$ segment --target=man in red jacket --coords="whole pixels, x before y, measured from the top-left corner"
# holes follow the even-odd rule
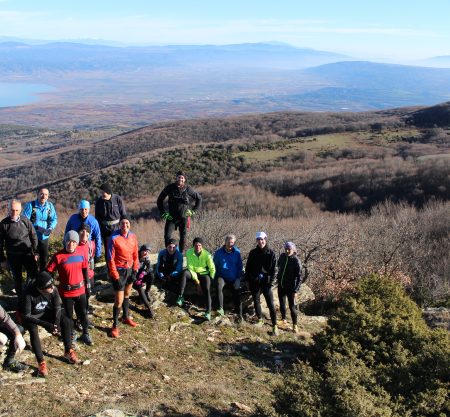
[[[109,335],[115,338],[119,337],[118,322],[120,309],[122,306],[123,312],[122,322],[136,328],[137,324],[129,316],[129,299],[131,292],[133,282],[136,278],[139,265],[138,244],[136,235],[130,231],[130,219],[127,215],[123,215],[120,220],[119,229],[112,233],[108,246],[107,259],[109,274],[112,280],[113,287],[115,291],[115,301],[113,309],[113,326]]]
[[[79,340],[88,345],[92,345],[93,343],[89,333],[87,312],[86,309],[86,298],[85,287],[90,286],[88,275],[88,262],[84,255],[84,251],[79,246],[79,234],[75,231],[71,230],[65,234],[64,241],[64,249],[55,253],[47,266],[47,271],[52,273],[57,269],[59,277],[59,284],[58,288],[64,308],[64,312],[71,321],[74,309],[83,329],[83,333]]]

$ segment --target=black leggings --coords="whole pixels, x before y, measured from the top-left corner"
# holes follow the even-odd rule
[[[71,320],[73,320],[73,314],[74,308],[77,317],[80,322],[83,329],[83,333],[88,333],[88,318],[86,308],[87,303],[86,298],[86,294],[83,294],[77,297],[62,297],[62,301],[64,308],[65,315]]]
[[[202,291],[205,296],[205,300],[207,307],[207,312],[211,312],[211,303],[212,305],[210,289],[211,283],[211,279],[209,275],[205,275],[197,274],[198,279],[199,279]],[[180,295],[183,296],[184,292],[187,280],[188,279],[192,279],[191,271],[184,269],[181,275],[180,284]]]
[[[272,325],[275,326],[276,324],[276,313],[275,309],[273,296],[272,289],[271,285],[266,284],[262,284],[259,282],[252,281],[254,282],[250,282],[250,289],[254,303],[255,312],[259,320],[262,318],[262,313],[260,300],[261,292],[265,299],[267,306],[269,309]]]
[[[26,321],[25,325],[30,335],[30,340],[32,348],[36,358],[39,363],[44,360],[44,356],[42,351],[41,342],[39,337],[38,324]],[[71,338],[72,326],[73,322],[62,312],[60,323],[61,331],[65,352],[68,352],[72,347]],[[53,325],[53,314],[44,314],[39,320],[48,322],[49,324]]]
[[[150,291],[152,284],[153,286],[154,279],[154,275],[151,271],[145,277],[145,286],[143,281],[139,286],[135,283],[133,283],[133,288],[138,292],[140,299],[149,310],[151,310],[151,302]]]
[[[5,327],[0,327],[0,332],[7,336],[8,340],[9,338],[9,343],[5,358],[4,363],[5,366],[10,364],[13,360],[16,352],[16,349],[14,344],[15,334]]]
[[[240,294],[240,288],[236,289],[233,282],[226,282],[223,278],[219,277],[217,278],[218,288],[219,308],[223,310],[223,291],[224,287],[229,288],[232,292],[233,299],[235,311],[239,316],[242,316],[242,304]]]
[[[46,268],[48,259],[49,243],[49,239],[44,239],[46,240],[38,240],[38,245],[37,249],[39,256],[39,270],[43,272]]]
[[[284,289],[278,285],[278,295],[280,307],[281,316],[282,320],[286,320],[286,307],[285,300],[287,296],[290,311],[293,324],[296,325],[297,323],[297,308],[295,302],[295,297],[296,293],[292,290]]]
[[[172,238],[174,231],[178,228],[180,236],[179,243],[179,248],[180,252],[183,252],[185,244],[186,233],[187,229],[187,218],[180,218],[182,219],[167,220],[165,224],[164,236],[166,248],[168,244],[168,240]]]

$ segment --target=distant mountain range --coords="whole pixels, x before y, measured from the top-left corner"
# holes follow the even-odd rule
[[[52,113],[52,121],[66,118],[57,116],[62,112],[73,115],[73,125],[80,124],[95,109],[101,109],[96,116],[98,123],[120,122],[121,115],[124,123],[139,124],[159,120],[177,119],[271,111],[299,110],[306,111],[360,111],[404,106],[431,105],[450,100],[450,68],[436,68],[357,61],[353,58],[329,52],[295,47],[280,43],[263,43],[216,46],[212,45],[130,46],[122,47],[81,43],[59,42],[33,45],[11,40],[0,44],[0,82],[22,82],[48,84],[57,89],[42,96],[42,102],[33,105],[35,121],[37,116],[44,123],[47,116]],[[27,119],[30,110],[24,109],[0,109],[0,122]]]
[[[303,68],[352,59],[349,57],[334,53],[303,48],[296,48],[286,44],[270,43],[241,44],[220,46],[212,45],[177,45],[165,46],[123,47],[77,43],[62,42],[32,45],[24,43],[11,41],[0,43],[0,74],[10,71],[21,72],[28,74],[38,71],[46,70],[73,71],[90,71],[94,70],[115,71],[130,71],[142,69],[200,67],[248,67],[282,69],[296,69]]]

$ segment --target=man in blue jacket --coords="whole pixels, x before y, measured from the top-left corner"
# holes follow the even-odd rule
[[[94,262],[97,263],[101,255],[102,248],[102,244],[101,235],[99,224],[95,217],[89,214],[90,207],[90,203],[86,200],[81,200],[79,204],[79,213],[73,214],[69,219],[66,225],[65,234],[71,230],[76,231],[80,230],[82,224],[87,223],[90,227],[91,232],[90,235],[90,240],[95,240],[95,251]]]
[[[226,286],[232,291],[235,309],[239,321],[243,321],[242,312],[242,304],[240,294],[240,288],[241,278],[243,274],[243,265],[240,251],[235,245],[236,237],[232,234],[230,234],[225,237],[225,244],[215,252],[213,259],[216,267],[216,274],[218,286],[219,307],[218,311],[219,315],[224,315],[223,302],[223,288]]]
[[[171,237],[168,241],[166,248],[161,250],[158,254],[157,262],[155,270],[157,277],[163,281],[167,283],[172,282],[179,282],[180,277],[183,266],[183,257],[180,251],[177,246],[177,241]]]
[[[39,257],[39,269],[44,271],[47,264],[48,258],[49,236],[56,227],[57,223],[57,214],[54,205],[48,200],[49,196],[49,192],[47,188],[42,188],[38,191],[36,199],[27,203],[24,208],[23,215],[29,218],[34,227],[35,228],[38,240],[38,245],[37,249]]]

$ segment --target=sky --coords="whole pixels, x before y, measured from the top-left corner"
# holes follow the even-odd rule
[[[413,60],[442,55],[450,55],[450,0],[407,1],[403,0],[379,0],[375,1],[349,0],[228,0],[220,1],[208,0],[77,0],[73,1],[55,0],[0,0],[0,37],[11,37],[44,40],[76,40],[91,39],[115,41],[126,45],[133,44],[228,44],[275,41],[288,43],[295,46],[341,53],[356,57],[372,59]]]

